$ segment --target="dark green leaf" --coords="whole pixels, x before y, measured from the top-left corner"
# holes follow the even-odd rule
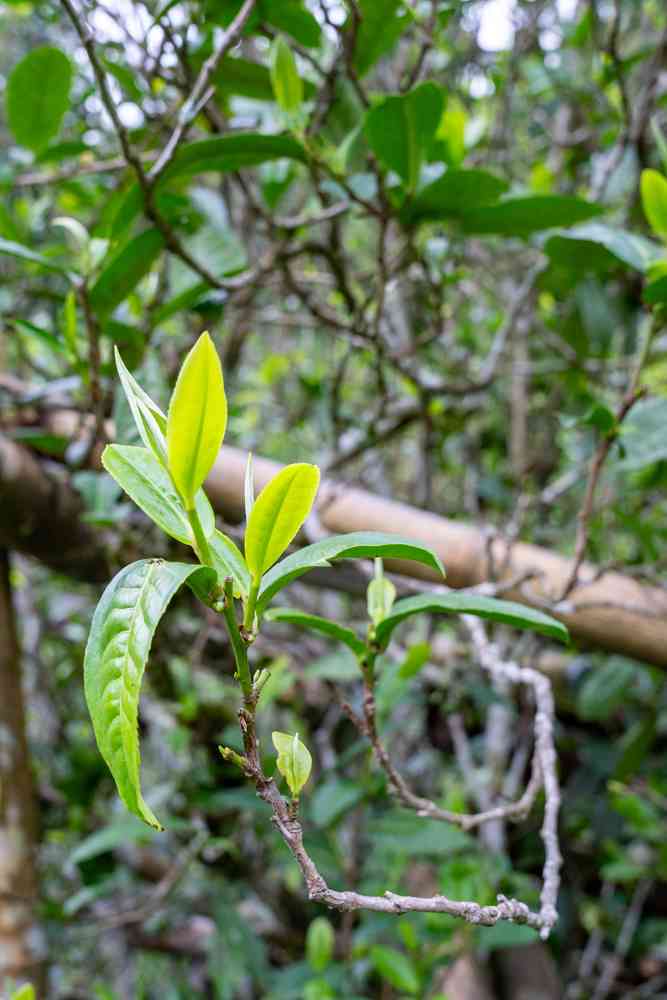
[[[594,667],[586,678],[578,693],[577,700],[577,710],[580,717],[586,720],[605,721],[626,701],[627,691],[637,677],[638,669],[636,664],[619,656],[611,656],[604,665]]]
[[[274,96],[269,69],[262,65],[243,58],[233,57],[225,57],[221,62],[218,70],[214,77],[214,82],[218,91],[224,94],[234,94],[257,100],[272,101]],[[314,96],[316,89],[310,81],[303,80],[304,94],[307,98]]]
[[[483,206],[465,214],[462,220],[464,231],[471,233],[522,236],[556,227],[570,226],[601,214],[605,211],[603,206],[593,204],[572,196],[550,195],[544,195],[508,199],[493,205]]]
[[[90,303],[100,315],[108,315],[131,293],[139,282],[150,270],[154,262],[164,247],[164,238],[157,229],[148,229],[125,244],[107,265],[90,291]]]
[[[358,0],[358,8],[360,12],[360,21],[356,36],[354,55],[354,67],[361,77],[365,75],[381,57],[389,53],[412,20],[412,15],[400,0]]]
[[[162,827],[143,798],[140,787],[140,763],[138,733],[138,711],[141,682],[156,628],[171,599],[184,582],[194,574],[214,576],[212,570],[192,564],[170,563],[159,560],[141,560],[122,569],[106,588],[95,611],[86,650],[84,665],[85,694],[99,749],[112,773],[121,798],[130,811],[158,830]]]
[[[6,102],[9,127],[19,143],[34,151],[44,149],[59,130],[64,115],[68,107],[72,73],[72,63],[60,49],[49,46],[32,49],[14,68],[7,81]]]
[[[399,600],[394,606],[392,614],[379,624],[376,630],[377,643],[384,648],[397,625],[407,618],[417,614],[437,613],[454,614],[470,614],[518,628],[529,629],[565,642],[569,640],[567,628],[560,622],[542,612],[520,604],[481,595],[451,592],[445,594],[429,593],[421,594]]]
[[[324,634],[345,644],[359,657],[363,657],[366,650],[365,645],[352,630],[327,619],[289,608],[278,608],[267,611],[266,620],[282,622],[294,625]]]
[[[304,162],[306,157],[304,149],[295,139],[286,135],[266,135],[255,133],[236,133],[213,139],[199,141],[183,146],[176,155],[172,164],[164,173],[163,178],[192,175],[209,171],[220,172],[228,172],[282,158],[286,158]]]
[[[333,777],[318,785],[313,795],[310,806],[310,818],[316,826],[324,828],[333,824],[363,799],[363,790],[357,783]]]
[[[186,512],[167,472],[150,451],[143,447],[113,444],[106,447],[102,456],[102,464],[130,497],[165,533],[187,545],[192,545],[194,541]],[[204,535],[209,538],[213,533],[215,525],[213,512],[205,493],[201,490],[197,493],[196,506]]]
[[[663,251],[659,245],[639,235],[598,222],[592,222],[561,233],[555,233],[547,239],[544,250],[555,263],[577,270],[602,270],[621,263],[643,273],[651,263],[660,258]]]
[[[389,533],[371,532],[355,532],[330,537],[293,553],[271,569],[264,578],[257,606],[257,613],[261,613],[275,594],[293,580],[316,567],[326,566],[337,559],[374,558],[397,559],[422,563],[444,576],[444,569],[437,555],[418,543]]]
[[[431,82],[424,82],[406,94],[389,96],[366,112],[364,132],[373,151],[384,166],[394,171],[401,177],[410,192],[416,187],[425,153],[439,123],[444,103],[444,94],[440,87]]]
[[[12,241],[4,239],[0,239],[0,254],[4,254],[20,258],[39,265],[47,269],[55,271],[64,274],[68,273],[67,269],[61,264],[55,262],[30,249],[22,244]]]
[[[439,178],[419,191],[411,201],[406,204],[401,214],[404,223],[415,224],[422,221],[450,218],[459,218],[479,206],[488,204],[497,200],[508,189],[508,183],[495,175],[481,169],[461,169],[447,171]]]

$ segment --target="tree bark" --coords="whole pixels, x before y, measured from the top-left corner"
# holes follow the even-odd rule
[[[318,500],[318,513],[323,527],[331,533],[370,530],[398,533],[428,545],[439,554],[448,571],[447,584],[455,589],[479,585],[490,578],[489,558],[493,559],[501,580],[514,580],[534,573],[532,579],[508,591],[504,596],[530,606],[546,607],[569,627],[573,637],[585,646],[620,653],[667,669],[667,591],[616,572],[601,572],[586,562],[581,569],[579,585],[567,600],[552,608],[570,573],[572,559],[535,545],[519,541],[509,547],[500,537],[489,544],[485,529],[445,518],[332,481],[322,483]],[[108,575],[98,536],[78,521],[81,506],[76,492],[44,471],[33,455],[0,434],[0,543],[38,557],[51,567],[82,579],[102,581]],[[242,519],[246,451],[224,446],[205,485],[215,510],[231,523]],[[62,434],[74,434],[79,416],[63,411],[50,415],[50,427]],[[261,457],[254,460],[256,486],[258,490],[283,466]],[[407,575],[434,582],[436,574],[416,563],[394,563],[390,567]]]
[[[513,580],[533,572],[534,578],[504,595],[509,599],[538,607],[553,603],[567,579],[571,564],[569,558],[532,544],[517,542],[509,548],[502,539],[494,540],[489,547],[484,529],[448,519],[351,487],[326,480],[321,486],[318,499],[318,513],[323,527],[332,533],[366,530],[393,532],[424,543],[439,554],[447,570],[447,584],[455,588],[473,587],[489,579],[489,551],[496,567],[500,568],[500,579]],[[592,564],[583,564],[579,584],[567,602],[562,602],[555,613],[570,629],[575,639],[588,646],[622,654],[667,668],[667,590],[644,584],[618,572],[600,573]],[[241,520],[243,516],[243,485],[247,454],[241,450],[224,446],[207,481],[206,487],[214,507],[231,522]],[[282,466],[266,459],[254,458],[256,489],[260,489]],[[437,577],[428,568],[415,563],[389,563],[393,568],[411,576],[433,581]]]
[[[0,985],[8,978],[21,982],[32,982],[41,996],[43,972],[40,935],[34,916],[37,892],[34,792],[26,738],[19,644],[11,595],[8,553],[0,549]]]
[[[100,535],[81,520],[83,506],[80,497],[53,463],[49,465],[39,461],[30,451],[0,433],[0,546],[13,549],[34,557],[53,569],[75,578],[93,582],[102,582],[108,578],[108,565]]]

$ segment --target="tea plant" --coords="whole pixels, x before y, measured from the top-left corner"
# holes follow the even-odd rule
[[[492,672],[533,687],[537,704],[535,754],[531,781],[520,801],[473,816],[453,814],[414,794],[392,764],[376,725],[374,691],[378,656],[386,650],[396,628],[408,617],[424,613],[454,613],[479,617],[567,640],[566,627],[542,612],[479,594],[437,590],[396,600],[396,589],[383,573],[383,558],[414,560],[445,576],[440,560],[430,549],[397,535],[369,532],[335,535],[284,556],[313,508],[320,479],[318,467],[304,463],[290,464],[277,473],[255,498],[252,461],[248,461],[245,486],[246,527],[243,552],[216,526],[214,513],[203,487],[219,451],[226,430],[227,408],[221,365],[209,335],[204,332],[188,354],[179,373],[166,416],[130,374],[116,351],[118,372],[143,446],[107,445],[102,464],[137,505],[170,537],[190,546],[198,562],[172,562],[144,558],[123,568],[105,589],[94,615],[85,655],[85,692],[97,742],[127,808],[157,830],[162,826],[141,793],[138,718],[140,687],[155,630],[175,593],[186,583],[204,605],[223,616],[233,654],[241,700],[239,716],[244,752],[220,746],[223,758],[237,765],[254,784],[260,797],[271,807],[273,821],[301,869],[310,898],[340,910],[360,908],[396,913],[412,910],[444,912],[488,926],[503,918],[526,923],[547,933],[555,921],[560,859],[555,829],[558,807],[551,722],[553,708],[548,682],[530,670],[496,662],[493,647],[487,644],[481,662]],[[349,714],[371,745],[399,801],[421,813],[469,828],[493,818],[524,816],[543,785],[546,795],[544,838],[546,857],[541,910],[534,914],[524,903],[500,897],[495,907],[451,900],[444,896],[421,898],[387,893],[378,897],[330,889],[307,852],[298,815],[299,796],[311,773],[311,755],[297,733],[273,732],[278,771],[290,792],[286,801],[275,778],[264,773],[256,733],[258,701],[269,672],[252,668],[248,653],[264,620],[284,622],[319,632],[348,646],[357,659],[364,690],[363,715]],[[368,587],[369,626],[364,636],[337,622],[289,608],[268,608],[278,593],[302,574],[340,559],[375,558],[375,574]]]

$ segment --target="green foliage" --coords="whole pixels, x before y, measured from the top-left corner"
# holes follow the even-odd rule
[[[332,960],[335,941],[335,933],[331,924],[325,917],[318,917],[309,925],[306,937],[306,952],[309,963],[315,972],[323,972]]]
[[[443,104],[443,93],[435,83],[425,82],[406,94],[390,96],[369,110],[365,117],[364,130],[372,150],[385,167],[395,171],[403,180],[408,191],[413,191],[417,184],[427,149],[440,120]]]
[[[103,316],[107,316],[134,291],[137,285],[149,272],[153,264],[164,248],[164,238],[157,229],[148,229],[132,239],[119,250],[105,266],[90,292],[91,305]]]
[[[33,49],[14,68],[8,78],[6,90],[6,106],[9,125],[17,142],[35,152],[43,149],[58,132],[69,105],[69,97],[72,78],[72,66],[70,61],[60,49],[50,46],[42,46]]]
[[[343,643],[354,652],[357,656],[361,657],[365,654],[366,648],[362,640],[350,629],[329,620],[294,609],[286,608],[275,608],[268,611],[266,615],[267,620],[282,622],[318,632]]]
[[[276,101],[282,110],[289,113],[297,110],[303,101],[303,87],[291,49],[283,37],[278,35],[273,43],[271,53],[271,82]]]
[[[259,494],[253,506],[247,525],[245,537],[245,556],[251,575],[257,580],[276,562],[296,535],[311,511],[319,483],[319,471],[316,466],[304,464],[292,464],[278,472]]]
[[[508,601],[466,593],[431,594],[427,593],[399,600],[394,606],[392,612],[381,621],[375,630],[376,640],[384,649],[395,627],[410,616],[423,613],[469,614],[510,625],[514,627],[528,629],[558,639],[563,642],[569,642],[568,630],[565,626],[552,617],[536,610]]]
[[[166,434],[169,473],[188,511],[193,507],[195,498],[214,462],[223,440],[227,421],[227,405],[220,362],[217,353],[207,332],[199,338],[182,365],[169,405]]]
[[[417,972],[409,958],[404,954],[392,948],[378,945],[372,948],[370,957],[375,969],[382,978],[397,989],[412,995],[418,995],[420,988],[420,980]]]
[[[641,196],[644,213],[654,232],[667,241],[667,178],[655,170],[647,169],[642,172],[641,179]]]
[[[354,532],[334,536],[309,545],[287,557],[266,574],[259,593],[258,613],[262,612],[270,600],[285,586],[312,568],[323,567],[339,559],[367,558],[391,558],[415,561],[429,567],[437,573],[444,576],[444,569],[438,556],[422,545],[392,534],[376,532]]]
[[[275,731],[271,734],[273,743],[278,752],[277,765],[278,770],[286,781],[293,799],[298,797],[302,789],[309,779],[312,767],[312,759],[311,754],[299,738],[298,734],[292,735]]]
[[[114,444],[106,447],[102,456],[102,464],[127,494],[166,534],[185,544],[192,544],[194,539],[187,511],[168,474],[147,448]],[[214,529],[214,517],[210,504],[203,491],[199,490],[196,497],[195,505],[205,538],[210,537]]]
[[[139,773],[138,710],[141,682],[155,631],[164,612],[177,590],[195,574],[213,576],[209,570],[190,564],[164,562],[160,560],[141,560],[122,569],[106,588],[94,615],[86,648],[84,667],[85,694],[99,749],[113,775],[120,796],[129,810],[157,829],[162,828],[141,794]]]

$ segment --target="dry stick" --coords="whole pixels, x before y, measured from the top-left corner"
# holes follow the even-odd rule
[[[236,16],[222,35],[216,47],[203,64],[190,94],[180,110],[177,123],[162,152],[146,176],[150,187],[155,184],[172,162],[177,150],[189,127],[201,108],[211,96],[211,80],[224,56],[239,38],[255,4],[255,0],[245,0]]]
[[[553,891],[551,880],[543,892],[543,904],[539,913],[533,912],[525,903],[499,895],[495,906],[483,906],[473,901],[454,901],[441,894],[428,898],[400,895],[388,891],[382,896],[370,896],[351,891],[338,891],[330,888],[304,847],[302,828],[293,802],[286,802],[273,779],[266,776],[262,768],[256,732],[256,711],[259,690],[252,684],[252,690],[244,692],[243,706],[238,713],[244,748],[244,757],[227,748],[221,748],[224,758],[240,767],[255,784],[258,794],[271,808],[273,821],[300,868],[311,900],[342,911],[364,909],[391,914],[410,912],[435,912],[446,913],[471,923],[491,926],[503,919],[525,924],[539,930],[543,937],[547,937],[556,917],[555,908],[548,905]],[[541,765],[546,773],[553,765],[544,746],[546,725],[541,724],[539,710],[545,713],[545,697],[542,689],[538,698],[538,716],[536,720],[537,743],[541,750]],[[534,683],[525,679],[536,672],[513,668],[521,675],[515,678],[511,664],[502,666],[512,680]],[[234,618],[228,624],[236,657],[236,644],[241,638]],[[547,803],[551,793],[547,784]],[[546,691],[550,698],[550,689],[547,682]]]
[[[542,937],[546,939],[557,918],[556,906],[560,881],[560,869],[562,862],[558,838],[558,816],[560,804],[560,792],[556,769],[556,756],[554,734],[554,703],[550,681],[534,669],[522,667],[511,661],[503,662],[495,645],[489,642],[484,628],[479,620],[473,616],[463,615],[463,620],[471,636],[481,666],[495,679],[502,679],[514,684],[525,684],[533,690],[536,706],[534,726],[535,736],[535,751],[538,758],[545,795],[544,817],[541,832],[545,853],[539,917]]]
[[[606,1000],[622,967],[623,963],[632,943],[646,901],[653,887],[653,880],[647,878],[638,882],[629,907],[623,921],[614,952],[605,962],[596,988],[592,996],[592,1000]]]
[[[85,278],[76,282],[75,289],[84,317],[88,342],[88,373],[91,405],[94,417],[93,431],[90,441],[82,458],[82,462],[86,461],[98,444],[104,444],[107,439],[105,424],[105,398],[102,390],[100,373],[101,369],[100,336],[100,328],[98,319],[90,301],[88,286]]]
[[[200,262],[193,257],[157,209],[155,198],[155,184],[161,174],[155,176],[152,169],[148,175],[144,169],[141,157],[133,150],[128,133],[120,118],[109,87],[106,74],[98,58],[93,35],[86,21],[80,16],[71,0],[61,0],[88,56],[99,90],[101,100],[110,117],[119,140],[126,162],[133,169],[144,198],[144,208],[146,215],[154,224],[163,237],[167,248],[210,286],[222,290],[235,290],[255,281],[266,265],[261,265],[238,278],[224,280],[216,276]],[[222,39],[229,43],[226,47],[220,46],[216,50],[220,59],[238,36],[232,30],[244,11],[246,19],[250,12],[246,7],[252,7],[251,0],[247,1]],[[172,137],[178,130],[179,142],[183,137],[189,120],[185,123],[182,111]],[[196,107],[190,106],[186,100],[189,115],[195,115],[201,106],[201,100]],[[244,19],[238,26],[238,31],[242,30]],[[170,147],[172,157],[177,149]],[[208,100],[210,96],[208,92],[202,96]]]
[[[537,752],[533,758],[533,767],[530,780],[521,798],[514,802],[501,805],[473,814],[463,814],[441,808],[432,801],[413,792],[403,777],[393,764],[377,730],[376,711],[373,679],[368,671],[364,675],[364,719],[360,720],[354,713],[347,713],[355,724],[370,741],[379,764],[383,769],[397,798],[407,807],[416,811],[418,815],[450,823],[458,826],[466,832],[483,824],[506,819],[517,820],[524,819],[530,810],[542,785],[541,771]],[[475,790],[477,783],[471,761],[465,756],[462,770],[471,779],[470,786]],[[482,789],[476,789],[480,807],[488,802],[489,798]],[[457,735],[460,751],[460,731]]]

